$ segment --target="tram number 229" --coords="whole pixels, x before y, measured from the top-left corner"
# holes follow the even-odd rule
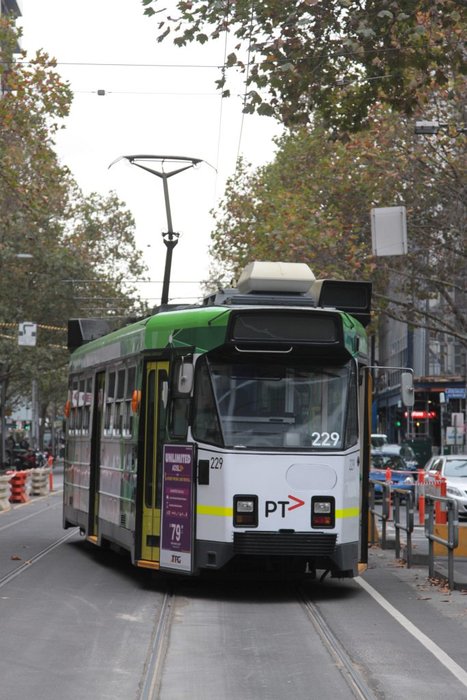
[[[221,457],[211,457],[210,460],[210,469],[221,470],[223,467],[223,458]]]

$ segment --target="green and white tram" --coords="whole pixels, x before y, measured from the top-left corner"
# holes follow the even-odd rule
[[[135,566],[188,574],[248,565],[267,571],[315,572],[320,569],[339,577],[354,577],[364,556],[365,508],[367,481],[362,459],[367,409],[367,340],[364,328],[370,317],[371,284],[315,279],[307,264],[254,262],[245,268],[236,288],[214,293],[199,306],[159,308],[159,313],[102,336],[100,320],[71,320],[69,331],[71,353],[64,480],[63,527],[77,526],[95,545],[116,545],[128,551]]]

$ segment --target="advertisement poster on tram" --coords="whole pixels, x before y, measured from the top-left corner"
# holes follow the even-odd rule
[[[193,445],[165,445],[163,456],[162,517],[161,532],[160,567],[168,570],[191,573],[192,569],[193,529],[194,508],[193,503],[193,482],[194,452]]]

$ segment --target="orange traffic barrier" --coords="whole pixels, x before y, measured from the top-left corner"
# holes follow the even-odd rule
[[[53,490],[53,468],[54,458],[52,454],[49,454],[48,458],[47,459],[48,467],[50,468],[49,477],[49,491],[52,492]]]
[[[18,471],[14,473],[10,480],[10,489],[11,493],[9,501],[15,503],[25,503],[30,500],[26,492],[26,480],[29,472],[23,471]]]
[[[439,520],[436,520],[437,524],[447,524],[447,511],[444,503],[436,504],[440,506],[439,513]],[[447,483],[445,478],[441,476],[440,483],[440,488],[439,495],[445,498],[447,494]]]

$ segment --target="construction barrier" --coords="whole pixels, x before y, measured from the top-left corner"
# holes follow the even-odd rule
[[[11,509],[11,506],[9,501],[10,491],[10,487],[9,482],[11,477],[9,473],[4,475],[0,475],[0,511],[7,511]]]
[[[54,458],[52,454],[49,454],[47,460],[49,471],[49,491],[52,492],[53,490],[53,468]]]
[[[51,469],[49,468],[35,468],[31,470],[31,480],[30,495],[35,496],[44,496],[48,495],[49,491],[49,480]]]
[[[25,503],[30,500],[28,495],[26,492],[26,484],[27,478],[29,474],[27,471],[17,471],[11,476],[9,480],[11,493],[9,501],[15,503]]]
[[[423,525],[425,521],[425,495],[437,497],[446,497],[446,491],[447,487],[445,478],[440,476],[438,473],[436,475],[428,474],[422,470],[418,470],[418,477],[417,487],[418,499],[419,524]],[[444,503],[436,500],[435,507],[435,522],[438,524],[446,524],[447,520],[447,513]]]

